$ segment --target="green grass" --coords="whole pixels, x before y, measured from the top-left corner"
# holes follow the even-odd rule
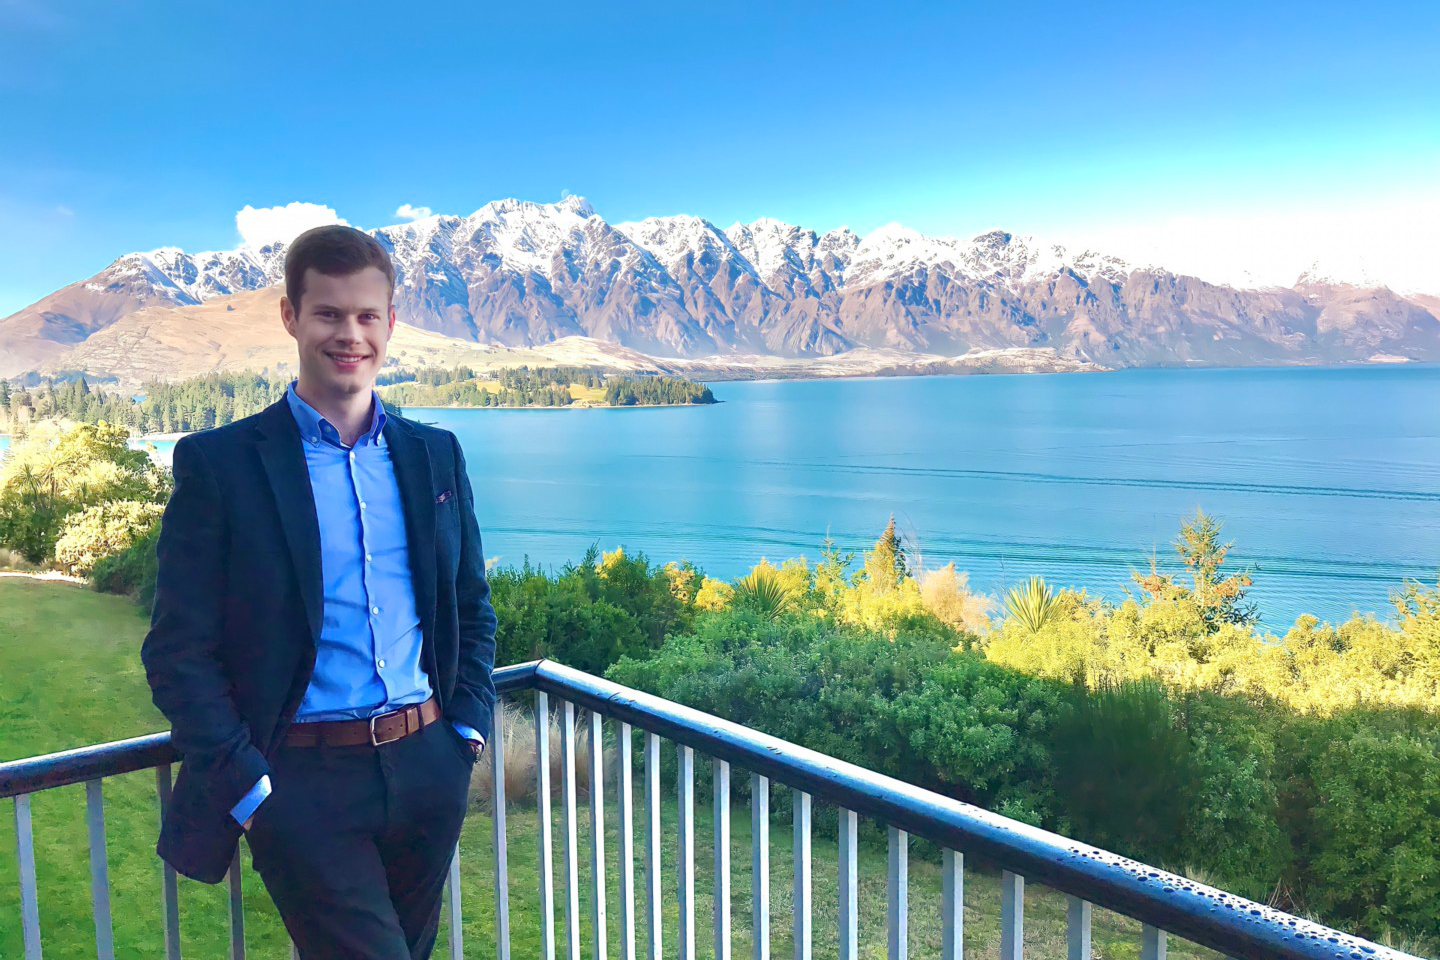
[[[161,730],[166,724],[152,706],[138,655],[146,623],[129,602],[69,585],[0,578],[0,759],[10,759]],[[125,960],[163,956],[160,908],[161,866],[153,851],[158,824],[153,772],[146,771],[105,780],[108,850],[117,958]],[[46,957],[66,958],[94,955],[83,787],[76,786],[42,792],[32,798],[39,880],[40,912]],[[510,803],[508,825],[512,952],[517,959],[538,956],[538,825],[533,798]],[[463,930],[468,957],[493,956],[494,916],[491,817],[478,802],[462,833]],[[224,888],[181,879],[182,949],[186,957],[223,957],[228,937]],[[836,843],[818,806],[813,846],[814,957],[836,955]],[[999,878],[986,870],[969,869],[965,879],[965,948],[969,956],[995,957],[999,949]],[[886,852],[882,842],[866,841],[860,855],[861,956],[885,957]],[[939,866],[912,853],[910,864],[910,954],[918,958],[939,956]],[[771,956],[790,957],[792,858],[788,817],[777,814],[771,828]],[[748,805],[732,806],[732,940],[734,957],[750,956],[750,821]],[[712,957],[713,816],[703,777],[696,790],[697,954]],[[244,878],[248,956],[286,960],[289,942],[246,855]],[[1065,897],[1033,885],[1026,890],[1026,953],[1034,958],[1064,956]],[[7,810],[0,818],[0,957],[22,956],[13,818]],[[674,784],[667,776],[662,814],[665,953],[674,957],[677,924]],[[1101,959],[1139,957],[1139,924],[1096,910],[1093,952]],[[607,782],[607,880],[610,956],[620,956],[615,785]],[[584,956],[591,956],[590,887],[587,799],[580,796],[580,929]],[[637,937],[644,944],[642,797],[636,794]],[[563,829],[556,782],[554,842],[556,888],[563,876]],[[1184,957],[1216,956],[1186,943],[1171,942],[1171,954]],[[556,895],[556,937],[563,957],[563,896]],[[448,918],[435,956],[443,955]],[[737,791],[748,775],[734,770]],[[774,786],[777,805],[785,788]]]

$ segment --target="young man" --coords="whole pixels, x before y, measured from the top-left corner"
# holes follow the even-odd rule
[[[328,225],[297,237],[286,258],[282,321],[298,344],[299,376],[281,400],[255,416],[180,440],[174,451],[175,488],[161,524],[155,608],[141,654],[156,704],[169,719],[183,760],[156,849],[185,875],[214,884],[223,878],[243,831],[258,870],[304,960],[413,960],[430,956],[436,936],[443,885],[461,826],[472,768],[491,726],[495,619],[464,457],[454,435],[386,413],[373,387],[396,321],[393,264],[377,240],[353,228]]]

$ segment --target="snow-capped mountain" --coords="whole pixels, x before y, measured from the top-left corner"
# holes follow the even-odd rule
[[[1106,365],[1361,360],[1377,355],[1440,359],[1440,326],[1428,300],[1306,276],[1292,289],[1237,289],[1151,267],[1137,268],[1102,252],[1077,250],[996,230],[969,239],[927,236],[893,223],[860,237],[844,227],[823,234],[767,217],[721,229],[701,217],[681,215],[610,224],[579,196],[554,203],[497,199],[466,216],[438,215],[371,231],[391,252],[397,269],[396,308],[407,323],[449,336],[510,346],[540,345],[568,336],[594,337],[658,356],[759,355],[824,357],[860,347],[950,355],[975,350],[1042,349],[1058,356]],[[95,332],[142,310],[196,305],[281,282],[285,247],[280,245],[188,254],[174,247],[124,255],[93,277],[70,285],[0,322],[0,375],[9,376],[53,364],[66,350]]]

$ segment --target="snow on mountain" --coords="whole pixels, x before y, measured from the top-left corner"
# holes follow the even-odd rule
[[[1361,350],[1440,359],[1440,325],[1428,301],[1341,284],[1317,267],[1303,275],[1296,289],[1242,290],[1024,236],[996,229],[969,238],[933,237],[892,222],[861,237],[844,226],[823,234],[767,216],[721,230],[703,217],[679,215],[610,224],[584,198],[569,196],[553,204],[502,198],[465,215],[433,215],[371,231],[391,253],[397,271],[396,306],[401,316],[423,329],[472,341],[527,348],[574,336],[609,341],[657,356],[731,355],[826,356],[858,349],[945,351],[1039,349],[1109,365],[1154,362],[1250,362],[1291,357],[1344,359]],[[28,370],[136,311],[201,304],[282,281],[285,244],[188,254],[173,246],[123,256],[90,279],[70,285],[0,322],[0,376]]]

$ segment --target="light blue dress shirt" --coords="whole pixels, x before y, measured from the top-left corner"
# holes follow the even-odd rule
[[[295,716],[295,722],[364,718],[428,699],[433,691],[422,663],[422,633],[415,600],[402,500],[383,430],[387,418],[378,395],[373,394],[371,424],[352,446],[346,448],[336,428],[296,393],[293,381],[285,395],[300,430],[317,513],[321,543],[324,607],[314,671]],[[267,775],[231,811],[242,824],[269,794],[271,786]],[[465,725],[453,723],[466,739],[481,741],[480,733]]]

